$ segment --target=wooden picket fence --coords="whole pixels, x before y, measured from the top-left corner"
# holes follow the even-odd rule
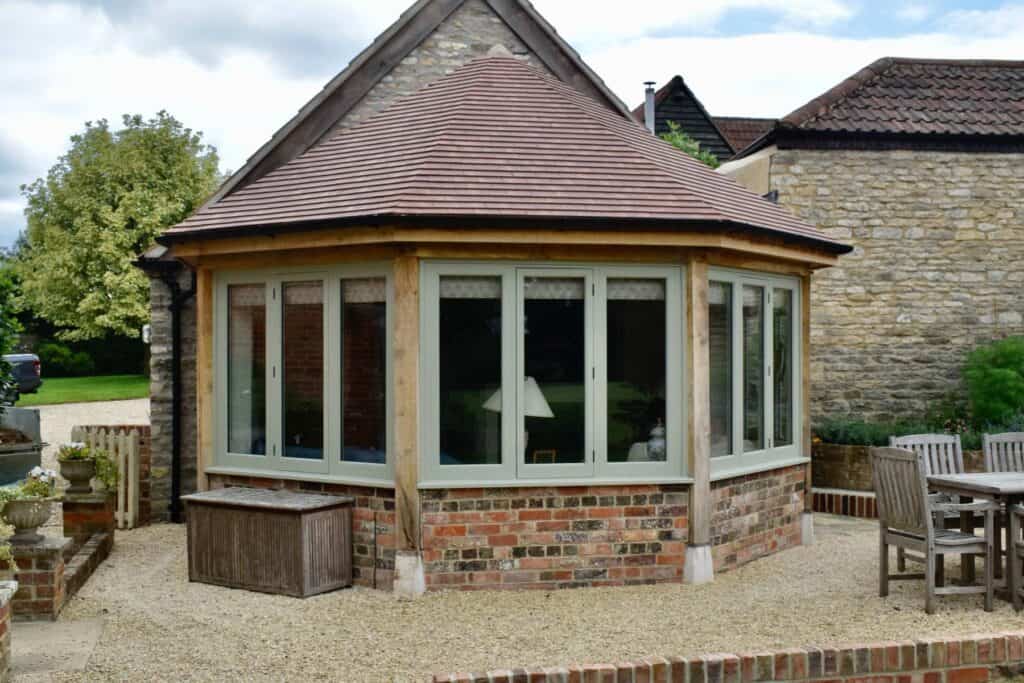
[[[128,529],[135,528],[139,521],[140,473],[140,445],[139,434],[136,430],[109,429],[102,427],[77,426],[72,429],[71,436],[72,440],[86,443],[89,447],[105,450],[117,465],[116,520],[118,529]]]

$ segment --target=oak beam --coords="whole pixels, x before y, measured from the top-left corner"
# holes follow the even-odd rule
[[[704,255],[695,255],[688,260],[686,270],[686,370],[688,424],[687,437],[687,458],[688,472],[693,481],[690,491],[688,544],[684,567],[684,581],[688,583],[703,583],[713,580],[713,565],[711,553],[710,423],[710,397],[708,283],[708,262]]]
[[[208,490],[208,479],[206,469],[213,463],[214,435],[215,428],[214,421],[214,297],[213,274],[210,269],[202,268],[196,271],[196,393],[197,425],[197,454],[196,473],[198,490],[203,491]]]

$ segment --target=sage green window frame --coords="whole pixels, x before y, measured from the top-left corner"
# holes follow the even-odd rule
[[[709,272],[709,282],[722,282],[731,284],[732,423],[731,454],[711,458],[711,479],[720,479],[807,462],[801,447],[803,397],[801,313],[803,302],[801,296],[801,284],[799,278],[732,269],[712,268]],[[763,401],[762,430],[763,449],[744,451],[743,322],[743,289],[747,285],[763,288],[762,367]],[[773,362],[774,324],[773,307],[776,288],[788,290],[792,300],[790,366],[792,370],[792,444],[774,446],[774,401]]]
[[[303,480],[392,485],[394,480],[393,441],[392,360],[393,320],[393,274],[391,265],[374,263],[310,268],[292,268],[221,272],[214,273],[214,440],[213,465],[206,470],[211,473],[242,474]],[[342,281],[381,278],[385,286],[385,324],[387,330],[385,356],[385,443],[385,460],[383,464],[342,461],[343,442],[342,405]],[[311,461],[283,456],[282,432],[283,422],[283,307],[282,286],[288,282],[322,282],[324,297],[324,397],[324,459]],[[228,452],[227,445],[228,396],[227,391],[228,286],[245,284],[266,286],[266,456]]]
[[[421,489],[449,486],[647,483],[690,483],[686,469],[685,343],[684,267],[671,265],[626,265],[601,263],[422,261],[420,271],[420,397]],[[523,286],[524,277],[585,277],[587,357],[587,389],[585,462],[581,464],[543,465],[525,463],[522,410],[516,379],[524,369],[522,334],[524,305]],[[439,344],[440,278],[464,276],[492,277],[501,279],[502,342],[502,405],[516,405],[516,411],[502,412],[501,465],[440,465],[440,351]],[[666,461],[609,463],[607,453],[606,281],[618,278],[663,279],[665,283],[666,331],[666,436],[668,447]]]

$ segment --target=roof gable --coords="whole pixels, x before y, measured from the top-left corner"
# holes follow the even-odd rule
[[[261,147],[219,189],[210,201],[218,201],[293,159],[317,144],[333,131],[341,119],[447,19],[463,6],[473,2],[483,3],[513,31],[516,35],[539,59],[550,72],[624,116],[630,116],[627,108],[583,61],[577,53],[532,6],[528,0],[418,0],[356,57]]]
[[[669,131],[669,121],[677,122],[683,131],[699,143],[702,149],[711,153],[723,161],[733,156],[736,150],[693,92],[686,84],[681,76],[677,75],[655,93],[655,132],[659,135]],[[644,121],[644,104],[633,109],[633,116],[639,121]]]
[[[721,117],[715,116],[713,119],[719,130],[729,142],[733,149],[738,151],[744,149],[762,135],[769,131],[776,124],[776,119],[748,117]]]
[[[207,206],[163,235],[162,242],[237,234],[260,229],[281,229],[437,219],[478,224],[487,220],[554,221],[566,228],[575,221],[606,221],[619,226],[658,223],[662,229],[746,229],[756,233],[808,243],[837,253],[848,250],[821,232],[652,135],[641,126],[565,84],[514,58],[494,56],[471,62],[355,127],[349,128],[233,194]]]

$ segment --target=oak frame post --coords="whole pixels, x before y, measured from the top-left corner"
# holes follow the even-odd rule
[[[398,255],[394,262],[394,276],[393,383],[393,394],[392,398],[394,414],[393,451],[395,459],[395,567],[394,592],[400,597],[412,598],[425,592],[425,578],[421,555],[420,506],[418,489],[419,469],[418,431],[419,427],[419,260],[415,251]]]
[[[710,429],[709,314],[708,307],[708,262],[704,255],[688,258],[686,270],[686,336],[687,432],[686,452],[688,473],[693,480],[690,492],[688,544],[684,564],[684,582],[689,583],[712,582],[714,575],[711,547]]]
[[[196,379],[197,443],[196,483],[198,491],[206,491],[210,487],[206,469],[213,464],[214,458],[215,437],[214,410],[214,284],[212,271],[206,268],[199,268],[196,273]]]

